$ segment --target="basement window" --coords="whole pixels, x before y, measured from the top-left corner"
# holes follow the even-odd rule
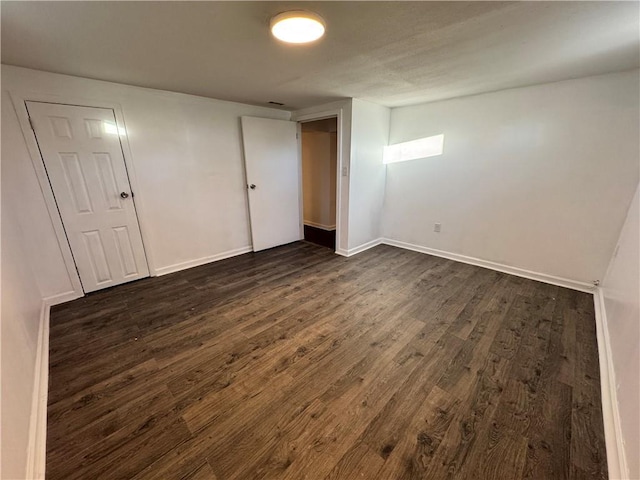
[[[431,136],[411,141],[385,146],[383,154],[383,163],[386,164],[406,161],[442,155],[443,151],[444,137],[444,133],[439,135]]]

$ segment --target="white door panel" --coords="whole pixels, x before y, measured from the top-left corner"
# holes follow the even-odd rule
[[[148,269],[131,190],[121,147],[114,113],[111,109],[32,102],[26,102],[46,169],[84,290],[89,292],[148,276]]]
[[[300,166],[296,136],[297,126],[295,122],[251,117],[241,117],[247,180],[249,186],[255,186],[248,190],[253,250],[258,251],[299,240],[301,228],[300,189]]]

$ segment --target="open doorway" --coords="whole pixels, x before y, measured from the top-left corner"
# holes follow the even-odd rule
[[[304,239],[311,242],[336,250],[336,190],[337,168],[337,117],[301,123],[302,178]]]

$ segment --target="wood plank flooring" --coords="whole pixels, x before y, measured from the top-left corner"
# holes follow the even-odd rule
[[[312,244],[299,242],[256,254],[248,254],[170,275],[142,280],[93,294],[53,309],[51,319],[47,460],[47,479],[188,479],[192,480],[273,479],[606,479],[607,471],[601,410],[593,301],[590,295],[388,246],[379,246],[348,259]]]

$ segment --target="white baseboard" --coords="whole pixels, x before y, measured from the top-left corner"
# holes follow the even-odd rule
[[[523,269],[490,261],[426,247],[386,238],[383,238],[380,243],[423,253],[494,270],[513,275],[567,288],[593,294],[596,288],[591,284]]]
[[[38,338],[36,350],[36,356],[28,441],[28,446],[26,472],[26,479],[40,480],[45,478],[46,453],[47,415],[48,394],[50,310],[52,306],[73,300],[84,296],[82,292],[71,291],[43,298],[40,313]]]
[[[348,251],[344,249],[336,248],[335,253],[342,256],[346,257],[350,256],[348,254]]]
[[[601,391],[602,407],[609,479],[614,480],[629,478],[628,470],[622,434],[619,407],[617,399],[617,386],[615,377],[604,298],[602,288],[598,288],[594,294],[594,300],[597,340],[599,356]]]
[[[35,367],[30,421],[26,471],[26,478],[40,480],[45,478],[47,419],[48,385],[49,370],[48,366],[50,311],[51,305],[78,298],[76,292],[69,293],[46,298],[42,301]]]
[[[85,294],[81,292],[70,291],[52,296],[47,297],[43,299],[43,304],[49,305],[49,307],[70,301],[80,298]]]
[[[347,250],[345,256],[352,256],[374,247],[382,243],[382,239],[379,238],[365,243],[357,247],[352,248]]]
[[[310,221],[304,220],[303,224],[309,226],[317,228],[324,230],[331,231],[336,230],[336,225],[326,225]]]
[[[213,262],[254,251],[251,246],[247,246],[232,250],[231,250],[214,255],[184,262],[164,267],[156,268],[156,276],[160,276],[172,273],[194,267]]]

